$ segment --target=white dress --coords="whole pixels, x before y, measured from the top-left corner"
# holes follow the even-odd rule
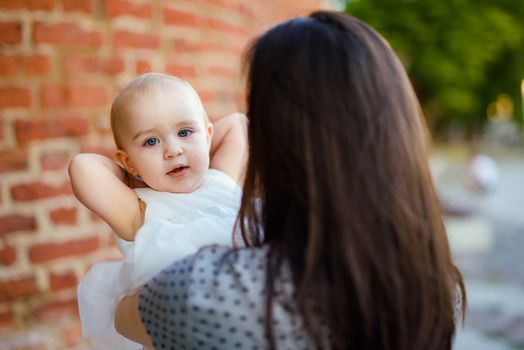
[[[240,204],[241,190],[237,183],[229,176],[219,171],[210,169],[203,184],[194,192],[186,194],[176,194],[156,191],[148,188],[134,189],[138,196],[147,204],[144,223],[137,233],[133,243],[116,237],[119,248],[124,256],[124,260],[100,262],[92,266],[78,286],[78,301],[80,316],[82,323],[83,336],[91,341],[95,350],[115,349],[130,350],[142,349],[142,345],[133,342],[118,334],[114,327],[114,314],[116,306],[123,297],[130,294],[148,281],[164,268],[174,262],[197,252],[201,247],[212,244],[231,246],[233,239],[232,232]]]

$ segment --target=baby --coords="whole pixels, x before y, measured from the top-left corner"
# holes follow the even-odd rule
[[[241,192],[239,184],[243,179],[247,157],[246,117],[241,114],[235,114],[222,118],[213,125],[209,121],[199,98],[189,83],[177,78],[157,73],[147,73],[135,79],[122,90],[113,103],[111,111],[111,123],[117,150],[115,156],[118,163],[104,156],[95,154],[77,154],[70,163],[69,172],[74,192],[79,201],[104,219],[117,235],[117,242],[125,260],[96,263],[88,272],[78,287],[78,298],[84,336],[90,339],[96,349],[140,349],[141,346],[122,337],[114,330],[113,319],[115,306],[121,298],[140,286],[173,261],[194,253],[202,246],[212,244],[231,244],[233,227],[240,202]],[[141,188],[132,189],[128,186],[134,182],[142,184]]]

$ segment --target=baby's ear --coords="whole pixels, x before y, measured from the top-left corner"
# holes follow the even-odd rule
[[[134,176],[137,176],[138,174],[128,155],[124,150],[118,149],[115,154],[115,158],[117,163],[122,167],[129,173]]]
[[[208,147],[210,149],[212,141],[213,131],[213,124],[210,122],[209,122],[206,128],[207,135]]]

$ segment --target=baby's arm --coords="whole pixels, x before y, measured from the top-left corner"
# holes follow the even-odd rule
[[[101,216],[118,235],[124,239],[131,241],[133,240],[136,232],[143,222],[142,209],[142,205],[134,191],[124,184],[124,171],[111,159],[98,154],[81,153],[75,156],[72,160],[69,166],[69,173],[74,193],[78,200],[89,209]]]
[[[248,153],[247,134],[247,119],[245,115],[240,113],[235,113],[222,118],[214,124],[214,134],[212,140],[210,156],[210,168],[219,170],[229,175],[242,185],[245,171]]]

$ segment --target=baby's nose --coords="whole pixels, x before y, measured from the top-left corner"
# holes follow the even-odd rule
[[[170,141],[166,142],[166,144],[164,150],[164,158],[167,159],[176,157],[183,153],[183,149],[180,143],[175,140]]]

